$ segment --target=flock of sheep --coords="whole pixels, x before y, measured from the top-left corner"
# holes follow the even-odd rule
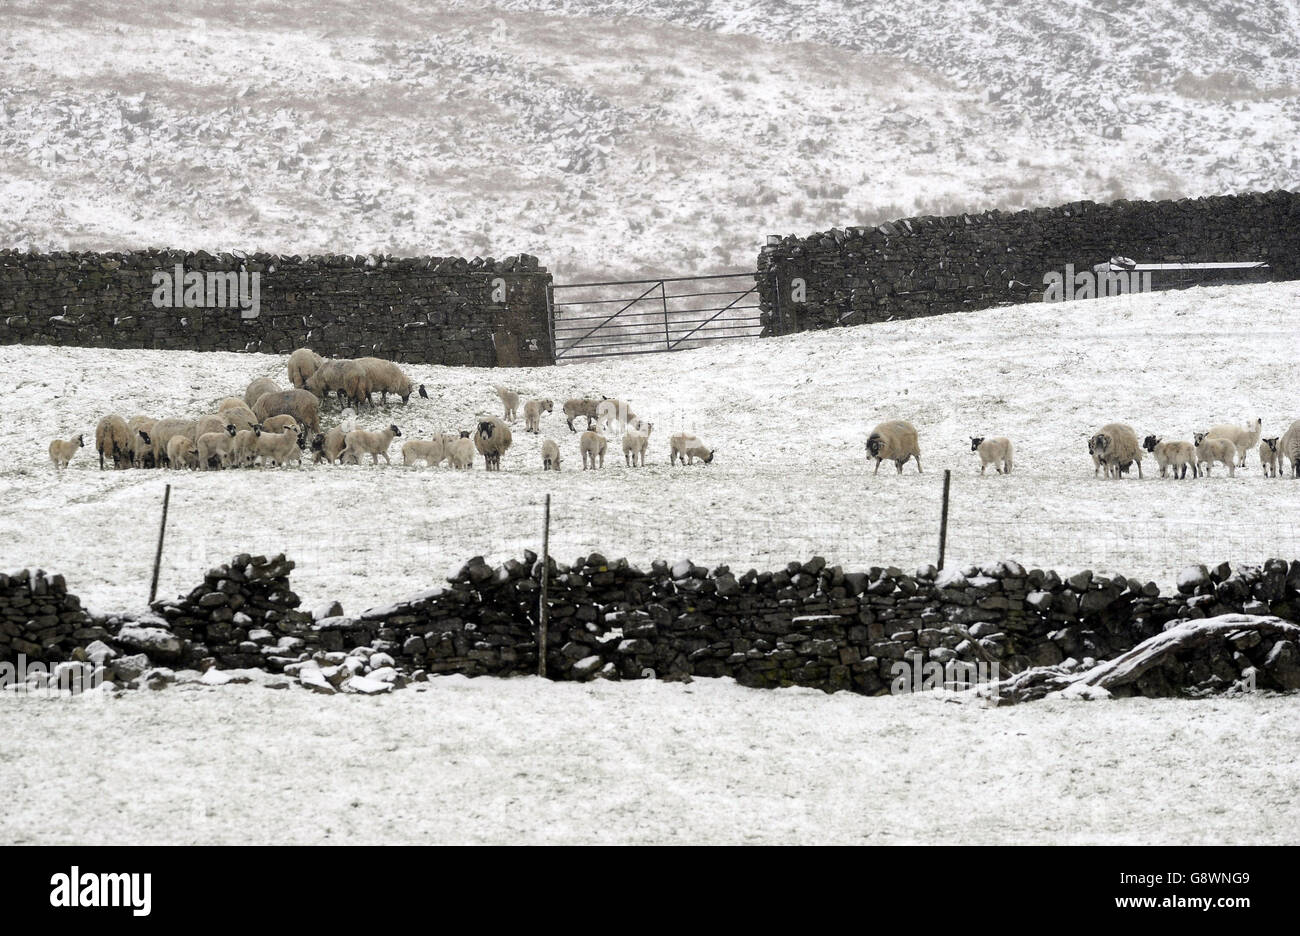
[[[309,439],[314,463],[360,463],[367,454],[375,465],[381,456],[390,465],[389,448],[402,433],[395,423],[373,432],[346,424],[321,432],[321,406],[334,397],[344,406],[374,406],[372,396],[378,393],[385,404],[390,393],[407,403],[414,392],[427,399],[426,387],[414,383],[395,363],[373,357],[328,360],[303,347],[288,357],[287,370],[292,389],[283,389],[268,377],[250,382],[243,396],[222,399],[215,412],[197,418],[106,415],[96,425],[95,442],[101,470],[110,462],[114,467],[211,469],[300,464]],[[478,453],[488,471],[499,471],[501,458],[514,442],[509,423],[517,422],[521,395],[500,385],[494,389],[505,407],[503,418],[479,413],[475,429],[404,441],[401,451],[404,464],[471,468]],[[568,428],[575,433],[574,419],[587,419],[578,441],[584,470],[603,468],[611,430],[621,432],[623,453],[628,467],[644,466],[653,424],[634,415],[625,403],[604,397],[570,399],[562,406]],[[681,433],[670,437],[670,464],[711,463],[715,452],[693,434]],[[84,443],[84,434],[49,443],[49,457],[57,469],[65,468]],[[529,399],[523,405],[525,432],[540,434],[541,416],[554,410],[550,399]],[[541,442],[542,470],[561,470],[560,445],[551,438]]]

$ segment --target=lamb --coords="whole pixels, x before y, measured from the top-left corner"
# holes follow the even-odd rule
[[[253,407],[259,397],[264,394],[277,392],[281,389],[275,381],[269,378],[258,378],[249,383],[244,396],[244,402],[249,408]]]
[[[551,439],[543,440],[541,448],[541,454],[544,471],[549,470],[559,471],[561,463],[560,451],[557,443]]]
[[[603,463],[607,448],[607,439],[598,432],[589,429],[583,432],[580,437],[580,450],[583,462],[583,470],[594,470],[598,467],[603,468]],[[599,467],[596,463],[599,458]]]
[[[1096,477],[1101,469],[1102,461],[1101,455],[1097,450],[1094,436],[1088,439],[1088,451],[1094,463],[1094,477]]]
[[[262,433],[279,433],[288,428],[292,428],[297,431],[301,426],[293,416],[286,414],[282,414],[271,417],[260,424]]]
[[[598,426],[602,431],[608,431],[616,425],[624,429],[627,424],[636,421],[637,417],[632,412],[629,405],[616,399],[604,399],[597,405],[595,418]]]
[[[361,357],[356,362],[366,370],[372,392],[381,392],[381,401],[386,404],[387,393],[393,393],[401,397],[403,404],[408,402],[415,386],[397,364],[383,359],[372,357]]]
[[[589,420],[595,420],[597,413],[597,408],[602,401],[586,398],[571,398],[564,403],[563,410],[567,424],[571,431],[577,431],[573,424],[573,420],[581,415]]]
[[[514,422],[517,421],[517,414],[520,398],[519,393],[509,389],[500,385],[494,385],[494,390],[503,403],[504,409],[504,419]]]
[[[1013,448],[1010,440],[1004,437],[989,438],[979,437],[971,437],[971,450],[979,454],[981,462],[980,475],[984,475],[986,466],[990,463],[994,464],[996,473],[1010,473],[1012,469]]]
[[[189,438],[191,442],[196,442],[197,436],[197,421],[180,418],[163,418],[155,422],[152,431],[148,433],[152,443],[154,461],[155,465],[162,466],[169,465],[168,446],[172,438],[179,435]]]
[[[323,459],[332,465],[337,460],[345,446],[345,434],[340,428],[333,428],[322,434],[317,434],[312,443],[312,449],[314,453],[313,462],[318,463]]]
[[[525,432],[540,433],[540,419],[543,412],[548,413],[553,412],[553,404],[551,399],[530,399],[524,405]]]
[[[301,467],[301,453],[304,443],[304,435],[296,426],[287,428],[278,433],[262,432],[256,438],[255,451],[261,458],[261,467],[265,468],[269,461],[283,467],[291,461],[296,461]]]
[[[235,445],[236,428],[233,424],[227,426],[225,431],[205,433],[198,437],[197,448],[198,464],[201,469],[210,469],[215,458],[217,468],[226,467]]]
[[[475,453],[475,447],[468,431],[461,431],[459,438],[454,439],[447,448],[449,463],[453,469],[468,469],[472,467]]]
[[[1282,467],[1280,463],[1284,460],[1289,461],[1291,465],[1291,472],[1294,477],[1300,478],[1300,462],[1297,458],[1297,453],[1300,453],[1300,420],[1295,420],[1279,440],[1278,445],[1279,471]]]
[[[412,440],[405,443],[402,448],[403,464],[408,465],[414,465],[423,459],[428,467],[438,467],[446,456],[444,436],[439,435],[430,440]]]
[[[133,466],[140,468],[154,468],[153,446],[150,436],[156,420],[148,416],[136,415],[126,422],[131,441]]]
[[[509,449],[513,441],[511,431],[504,421],[495,417],[481,417],[474,438],[474,445],[478,452],[484,456],[486,471],[500,471],[501,456]]]
[[[229,424],[234,424],[237,430],[251,429],[258,419],[249,406],[242,399],[230,397],[223,400],[218,404],[217,413]]]
[[[1162,441],[1154,435],[1148,435],[1143,442],[1143,447],[1154,455],[1162,478],[1166,476],[1167,469],[1173,467],[1172,477],[1185,480],[1187,469],[1191,468],[1194,478],[1199,476],[1199,470],[1196,463],[1195,450],[1191,444],[1183,441]]]
[[[387,452],[394,438],[401,436],[401,431],[395,424],[377,432],[358,429],[345,434],[345,446],[340,455],[340,459],[349,456],[355,457],[359,463],[361,455],[368,454],[372,455],[372,464],[377,466],[378,458],[381,454],[388,465],[392,464]]]
[[[298,389],[306,389],[306,382],[311,376],[323,363],[323,358],[308,348],[299,348],[290,355],[287,364],[288,375],[292,387]]]
[[[106,453],[110,457],[115,468],[129,467],[132,459],[133,446],[126,421],[113,413],[100,419],[96,428],[96,446],[99,456],[100,469],[104,470],[104,461]]]
[[[1221,424],[1213,426],[1205,435],[1209,438],[1223,438],[1232,441],[1240,460],[1239,467],[1244,467],[1247,452],[1259,442],[1262,432],[1262,420],[1258,418],[1252,423],[1248,422],[1244,428],[1229,424]]]
[[[1106,477],[1119,479],[1131,462],[1136,462],[1139,478],[1143,477],[1141,463],[1144,451],[1138,443],[1135,431],[1126,424],[1113,423],[1104,425],[1099,432],[1092,437],[1092,442],[1099,457]]]
[[[320,404],[315,395],[308,391],[296,389],[265,394],[256,401],[252,408],[259,421],[264,424],[267,419],[277,415],[289,415],[293,417],[310,432],[318,432],[320,428],[319,411]]]
[[[670,437],[670,464],[676,465],[678,457],[683,465],[688,464],[693,464],[696,457],[700,458],[706,464],[711,463],[716,453],[716,449],[709,449],[697,436],[687,433],[678,433]]]
[[[166,451],[168,466],[173,469],[178,469],[184,467],[192,468],[197,467],[197,457],[198,453],[196,443],[185,434],[177,433],[168,440]]]
[[[895,461],[898,473],[902,475],[904,463],[915,457],[918,473],[922,473],[917,432],[910,422],[902,420],[895,420],[878,424],[872,431],[865,443],[868,459],[874,458],[876,463],[874,474],[878,474],[881,462],[886,459]]]
[[[1263,439],[1259,445],[1258,452],[1263,472],[1265,477],[1277,477],[1280,458],[1278,447],[1279,437]]]
[[[256,456],[256,444],[261,431],[260,425],[254,424],[250,429],[237,431],[232,451],[227,462],[232,465],[245,466],[250,465]]]
[[[1236,446],[1230,439],[1209,437],[1207,433],[1194,433],[1195,449],[1198,466],[1203,466],[1202,470],[1206,477],[1211,476],[1211,467],[1215,461],[1221,462],[1228,468],[1230,477],[1235,477],[1235,469],[1237,465],[1237,457]]]
[[[648,447],[648,440],[653,428],[651,423],[638,420],[634,427],[629,427],[623,437],[622,446],[627,466],[644,466],[645,455]]]
[[[49,456],[56,469],[60,470],[67,467],[71,459],[80,447],[84,447],[84,436],[80,434],[67,440],[53,440],[49,446]]]

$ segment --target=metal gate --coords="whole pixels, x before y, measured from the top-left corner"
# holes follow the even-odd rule
[[[762,332],[754,271],[741,273],[552,285],[548,290],[548,309],[555,362],[561,361],[689,349],[714,341],[756,337]]]

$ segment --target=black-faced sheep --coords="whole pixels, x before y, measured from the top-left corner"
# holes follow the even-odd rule
[[[688,433],[677,433],[670,437],[670,465],[676,465],[679,458],[682,465],[693,464],[696,458],[701,459],[703,463],[708,464],[713,460],[716,450],[708,448],[696,435]]]
[[[323,434],[318,433],[313,440],[312,449],[314,453],[313,462],[318,464],[322,459],[331,465],[338,459],[346,444],[344,432],[338,428],[332,428]]]
[[[1277,477],[1280,458],[1278,447],[1279,438],[1264,438],[1260,443],[1258,452],[1263,472],[1265,477]]]
[[[49,456],[56,469],[66,468],[71,459],[84,444],[83,434],[79,434],[67,440],[53,440],[49,446]]]
[[[223,432],[210,432],[199,435],[197,443],[197,456],[200,469],[222,468],[227,466],[234,450],[235,436],[238,430],[232,423]]]
[[[573,424],[574,418],[583,417],[590,421],[596,420],[597,408],[602,401],[588,398],[571,398],[564,403],[563,410],[567,424],[571,431],[576,432],[576,428]]]
[[[249,383],[244,396],[244,402],[251,409],[262,394],[277,392],[281,389],[275,381],[270,378],[257,378]]]
[[[287,364],[288,375],[292,387],[298,389],[306,389],[306,382],[323,362],[323,358],[308,348],[299,348],[290,355]]]
[[[1119,479],[1131,462],[1136,462],[1139,478],[1143,477],[1141,463],[1144,451],[1139,444],[1135,431],[1127,424],[1111,423],[1104,426],[1092,438],[1095,454],[1099,457],[1106,476]]]
[[[1237,454],[1235,445],[1230,439],[1219,437],[1209,437],[1207,433],[1194,433],[1197,465],[1206,477],[1211,477],[1211,468],[1215,461],[1225,464],[1231,477],[1235,477],[1235,469],[1237,465]]]
[[[259,421],[263,424],[274,415],[290,415],[309,431],[314,433],[320,430],[319,411],[320,401],[309,391],[295,389],[264,394],[256,401],[252,408]]]
[[[387,464],[392,464],[387,452],[394,438],[401,436],[401,430],[395,425],[391,425],[385,429],[376,432],[358,429],[345,434],[345,446],[340,455],[341,460],[347,457],[353,457],[359,462],[362,455],[371,454],[372,464],[376,465],[380,456],[384,457]]]
[[[504,421],[495,417],[480,417],[474,437],[474,445],[478,452],[483,455],[485,462],[485,469],[489,471],[499,471],[501,457],[509,448],[513,441],[511,431]]]
[[[1010,473],[1012,469],[1013,448],[1010,440],[1005,437],[988,438],[980,437],[971,437],[971,450],[979,454],[981,463],[980,471],[983,475],[988,464],[994,464],[996,473]]]
[[[1239,467],[1244,467],[1247,453],[1249,449],[1257,445],[1262,433],[1262,420],[1258,418],[1252,422],[1248,422],[1244,427],[1228,424],[1221,424],[1211,427],[1205,435],[1209,438],[1224,438],[1233,442],[1239,462]]]
[[[1162,441],[1154,435],[1148,435],[1143,442],[1143,447],[1154,455],[1162,478],[1166,477],[1167,469],[1172,468],[1172,478],[1185,479],[1188,468],[1192,470],[1194,478],[1199,476],[1194,446],[1184,441]]]
[[[137,415],[127,421],[128,432],[130,436],[132,451],[132,464],[138,468],[154,468],[154,462],[152,442],[150,434],[156,421],[153,417]]]
[[[381,402],[386,403],[387,393],[393,393],[400,397],[405,405],[415,389],[415,385],[399,366],[393,362],[375,357],[363,357],[357,359],[357,363],[364,367],[369,379],[370,391],[381,393]]]
[[[549,470],[560,471],[561,458],[559,448],[557,443],[551,439],[543,440],[541,448],[541,455],[544,471]]]
[[[542,413],[551,413],[553,409],[552,399],[530,399],[524,405],[525,431],[535,433],[540,433],[540,420]]]
[[[625,433],[622,442],[626,466],[644,466],[645,455],[648,448],[648,443],[653,427],[651,423],[638,420],[633,427],[629,427]]]
[[[910,422],[903,420],[894,420],[879,424],[874,428],[866,441],[867,459],[875,458],[875,469],[873,475],[878,473],[881,462],[885,460],[891,460],[895,462],[898,474],[903,474],[903,467],[909,459],[915,458],[919,474],[922,473],[917,432]]]
[[[115,468],[131,467],[133,447],[129,430],[126,421],[113,413],[100,419],[96,428],[96,446],[99,456],[99,467],[103,470],[106,455],[110,458]]]

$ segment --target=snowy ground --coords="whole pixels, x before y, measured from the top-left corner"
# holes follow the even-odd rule
[[[1294,699],[1272,696],[1189,701],[1042,702],[1002,709],[947,703],[936,697],[867,698],[805,690],[748,690],[726,680],[578,684],[448,677],[379,700],[242,686],[141,691],[101,702],[0,698],[0,780],[6,792],[0,838],[13,843],[883,843],[1295,843],[1300,811],[1292,792],[1300,782],[1300,765],[1290,754],[1300,743]]]
[[[576,442],[558,415],[544,416],[543,435],[558,439],[565,460],[561,474],[541,472],[539,438],[518,431],[500,474],[404,468],[395,442],[395,465],[211,472],[100,471],[89,447],[60,478],[48,462],[48,440],[92,430],[102,413],[198,416],[258,375],[284,376],[282,357],[12,346],[0,348],[0,372],[7,376],[0,426],[0,568],[34,565],[65,574],[73,591],[101,611],[144,606],[165,480],[174,486],[159,595],[187,592],[208,568],[240,552],[286,552],[298,562],[293,584],[309,606],[336,597],[351,614],[439,583],[449,568],[478,553],[501,560],[540,545],[542,497],[552,492],[552,549],[563,562],[595,549],[642,564],[658,557],[763,568],[819,553],[848,567],[918,565],[936,558],[942,468],[953,468],[950,565],[1011,556],[1028,565],[1122,572],[1168,585],[1188,562],[1300,557],[1300,484],[1263,478],[1255,453],[1238,477],[1181,482],[1095,479],[1084,439],[1108,420],[1128,421],[1139,431],[1185,438],[1215,422],[1262,417],[1266,435],[1279,435],[1300,413],[1295,397],[1300,285],[1286,283],[1175,292],[1064,304],[1038,304],[553,368],[488,371],[414,366],[433,397],[362,419],[375,425],[395,420],[408,438],[443,428],[470,427],[476,410],[497,408],[493,380],[559,400],[576,393],[619,395],[656,424],[646,469],[626,469],[615,441],[604,471],[582,473]],[[925,474],[865,471],[863,440],[876,421],[908,417],[919,429]],[[1013,475],[980,477],[967,437],[1007,434],[1017,447]],[[697,431],[718,450],[713,465],[669,468],[667,436],[683,427]]]

